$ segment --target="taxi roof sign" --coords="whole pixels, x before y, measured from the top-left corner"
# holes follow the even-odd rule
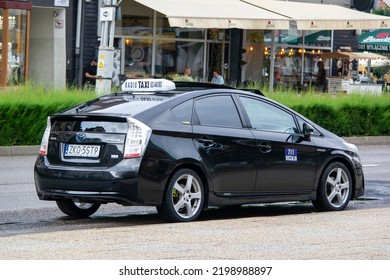
[[[172,81],[164,79],[127,79],[122,85],[122,91],[133,92],[152,92],[165,91],[174,90],[176,87],[174,83]]]

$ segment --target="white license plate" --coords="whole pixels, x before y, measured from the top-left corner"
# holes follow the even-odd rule
[[[100,150],[100,146],[98,145],[82,145],[66,144],[65,148],[64,155],[68,157],[87,157],[96,158],[99,156]]]

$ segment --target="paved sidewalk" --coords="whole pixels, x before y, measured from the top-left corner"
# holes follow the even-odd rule
[[[38,155],[39,150],[39,146],[38,145],[34,146],[0,146],[0,156],[19,156],[34,155]],[[369,136],[367,137],[345,137],[344,139],[348,142],[352,143],[358,146],[381,145],[390,145],[390,136]]]

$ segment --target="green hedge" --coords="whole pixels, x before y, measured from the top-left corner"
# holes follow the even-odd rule
[[[37,85],[27,85],[25,86],[7,88],[0,91],[0,146],[25,145],[39,145],[46,125],[47,116],[75,105],[86,101],[96,97],[95,91],[78,89],[52,89]]]
[[[329,105],[323,104],[316,104],[312,105],[296,105],[291,107],[323,127],[331,131],[340,136],[364,136],[368,135],[373,136],[390,135],[390,105],[377,106],[355,105],[345,105],[339,109]],[[0,146],[23,145],[39,145],[43,132],[45,128],[47,116],[64,109],[69,106],[62,104],[31,105],[23,104],[8,106],[0,104]]]
[[[61,104],[41,105],[32,105],[22,104],[10,106],[2,105],[0,103],[0,146],[25,145],[39,145],[46,125],[47,116],[64,109],[67,108]]]
[[[324,104],[316,104],[305,106],[302,105],[292,106],[293,109],[312,120],[319,125],[336,134],[343,137],[354,136],[379,136],[390,135],[390,104],[383,104],[383,106],[372,106],[363,104],[359,105],[351,105],[345,104],[340,108]]]
[[[288,106],[317,123],[321,126],[342,137],[355,136],[385,136],[390,135],[390,94],[379,96],[357,95],[345,95],[335,96],[316,94],[299,95],[291,92],[270,92],[263,91],[268,97]],[[40,87],[29,86],[0,92],[0,146],[25,145],[39,145],[46,125],[47,116],[96,97],[94,91],[85,91],[77,89],[51,90]]]

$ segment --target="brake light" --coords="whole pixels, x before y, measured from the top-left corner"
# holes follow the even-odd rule
[[[40,147],[39,154],[43,155],[47,155],[48,144],[49,142],[49,137],[51,128],[51,124],[50,117],[48,117],[47,120],[47,124],[42,138]]]
[[[145,151],[150,136],[152,131],[148,126],[141,122],[135,119],[131,118],[127,118],[128,128],[125,144],[124,151],[124,158],[132,158],[141,157]]]

